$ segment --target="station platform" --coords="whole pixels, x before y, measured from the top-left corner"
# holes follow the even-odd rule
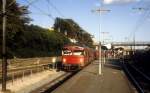
[[[63,84],[52,92],[53,93],[137,93],[136,89],[134,88],[122,70],[122,69],[119,64],[119,62],[117,62],[110,60],[112,61],[107,61],[102,67],[102,75],[99,75],[98,72],[98,61],[94,61],[94,62],[86,67]]]

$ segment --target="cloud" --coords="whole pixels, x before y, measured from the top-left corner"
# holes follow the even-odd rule
[[[141,0],[103,0],[103,3],[106,4],[121,4],[126,3],[137,2]]]

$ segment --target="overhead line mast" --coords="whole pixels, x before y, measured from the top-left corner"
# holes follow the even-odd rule
[[[101,38],[101,34],[100,36],[101,30],[101,24],[99,22],[99,71],[98,71],[100,76],[101,74],[102,76],[102,61],[101,56],[102,58],[101,52],[102,54],[101,50],[101,47],[102,43],[100,42]],[[92,12],[96,12],[99,13],[99,20],[100,22],[100,17],[102,12],[108,12],[112,11],[108,9],[98,8],[100,9],[92,10]]]
[[[3,19],[2,28],[3,32],[2,36],[3,34],[2,41],[2,90],[3,92],[6,91],[6,87],[7,73],[7,59],[6,55],[7,57],[6,52],[6,16],[7,18],[6,13],[6,0],[2,0],[2,13]]]

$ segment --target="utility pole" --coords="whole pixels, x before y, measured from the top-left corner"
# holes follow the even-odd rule
[[[133,41],[134,44],[133,49],[133,55],[135,52],[135,47],[136,43],[135,45],[136,41],[136,37],[134,36],[136,36],[136,32],[134,30]]]
[[[104,38],[105,36],[105,34],[109,34],[109,32],[101,32],[102,36],[101,35],[102,39],[102,44],[105,45],[105,43],[106,43]],[[102,53],[104,54],[100,57],[102,57],[102,61],[104,65],[106,61],[105,55],[105,51],[104,49]]]
[[[102,51],[101,53],[101,47],[102,43],[100,42],[101,38],[100,33],[101,35],[101,29],[100,31],[101,27],[100,22],[100,17],[102,12],[110,12],[110,10],[106,9],[98,8],[100,9],[92,10],[92,12],[98,12],[99,14],[99,72],[98,70],[100,76],[102,73],[102,64],[101,60],[102,62],[101,57],[102,57],[101,55]]]
[[[101,32],[102,35],[103,33],[103,38],[102,39],[104,45],[105,43],[104,42],[104,38],[105,34],[109,34],[109,32]]]
[[[133,50],[133,55],[135,53],[136,47],[135,48],[136,44],[135,45],[136,41],[136,31],[139,29],[140,25],[136,25],[136,27],[133,33],[133,45],[134,43]],[[137,10],[138,12],[142,12],[149,11],[149,8],[139,7],[135,7],[137,8],[132,8],[133,10]],[[132,47],[132,46],[131,45],[131,47]]]
[[[7,57],[6,52],[6,0],[2,0],[2,9],[3,23],[2,28],[3,32],[2,36],[3,34],[2,43],[2,91],[6,91],[6,87],[7,73],[7,60],[6,55]]]

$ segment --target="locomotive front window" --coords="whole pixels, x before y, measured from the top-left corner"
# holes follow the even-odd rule
[[[84,55],[84,51],[82,50],[74,50],[73,53],[73,55]]]
[[[70,50],[63,50],[62,55],[72,55],[72,51]]]

